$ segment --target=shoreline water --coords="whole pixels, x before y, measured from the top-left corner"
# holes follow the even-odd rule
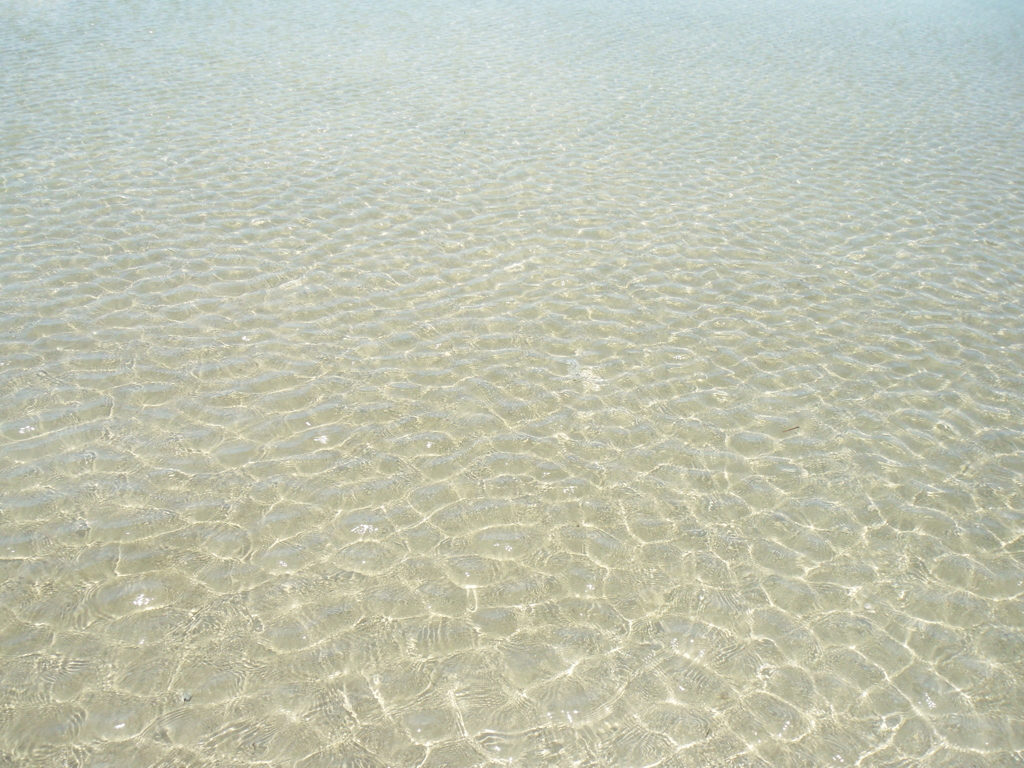
[[[0,233],[0,762],[22,765],[659,765],[1002,765],[1022,751],[1024,351],[1021,83],[1021,11],[1011,3],[643,4],[617,2],[335,5],[309,0],[280,4],[25,3],[0,7]]]

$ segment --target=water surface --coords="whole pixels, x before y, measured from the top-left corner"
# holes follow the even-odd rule
[[[1009,766],[1024,760],[1024,15],[1014,1],[806,2],[433,2],[0,0],[0,667],[0,764],[24,766]]]

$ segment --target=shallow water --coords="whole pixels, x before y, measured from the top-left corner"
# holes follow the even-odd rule
[[[1007,766],[1024,762],[1024,19],[1019,2],[566,2],[220,3],[0,1],[0,700],[0,764],[24,766],[826,766]]]

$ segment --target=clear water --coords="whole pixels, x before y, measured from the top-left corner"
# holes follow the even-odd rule
[[[433,2],[0,0],[0,764],[15,766],[1010,766],[1024,763],[1024,10],[1016,0]]]

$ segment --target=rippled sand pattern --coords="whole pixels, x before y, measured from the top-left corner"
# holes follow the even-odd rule
[[[1019,2],[479,2],[196,2],[0,1],[0,709],[0,765],[11,766],[1005,766],[1024,764],[1024,21]]]

